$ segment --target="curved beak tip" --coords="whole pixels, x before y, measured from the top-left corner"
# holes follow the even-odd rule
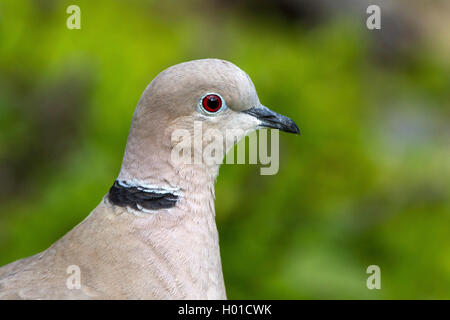
[[[299,129],[295,122],[291,120],[292,122],[292,128],[293,130],[289,132],[299,135],[301,134]]]
[[[298,127],[294,121],[287,117],[277,113],[262,105],[255,107],[242,111],[245,113],[255,117],[261,121],[261,126],[264,127],[276,129],[283,131],[300,135],[300,131]]]

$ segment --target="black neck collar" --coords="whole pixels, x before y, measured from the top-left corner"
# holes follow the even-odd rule
[[[128,207],[139,211],[152,210],[166,209],[174,207],[179,199],[178,195],[174,194],[173,192],[162,189],[154,189],[137,186],[130,186],[129,184],[116,180],[110,189],[108,194],[108,198],[111,203],[117,206],[124,207]]]

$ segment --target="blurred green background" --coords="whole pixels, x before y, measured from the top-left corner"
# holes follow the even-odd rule
[[[100,201],[118,175],[133,110],[146,85],[164,68],[187,60],[212,57],[230,60],[248,73],[253,79],[262,103],[294,119],[302,131],[301,137],[280,133],[280,170],[276,176],[260,176],[258,165],[223,165],[216,187],[216,210],[227,294],[230,299],[412,299],[450,298],[450,26],[449,1],[370,1],[381,5],[381,30],[367,30],[366,23],[368,2],[347,0],[338,3],[324,0],[164,1],[46,1],[0,0],[0,265],[42,251],[84,218]],[[66,28],[66,7],[75,3],[81,7],[81,31]],[[373,263],[381,268],[381,290],[368,290],[366,268]]]

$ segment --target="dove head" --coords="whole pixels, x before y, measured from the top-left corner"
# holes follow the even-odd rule
[[[162,162],[169,162],[171,167],[176,167],[181,158],[185,162],[195,163],[194,154],[202,155],[206,146],[213,141],[224,146],[223,152],[215,151],[214,159],[221,161],[231,146],[246,135],[259,128],[265,127],[274,128],[293,133],[299,133],[298,128],[293,121],[266,108],[260,102],[255,88],[249,76],[235,65],[227,61],[216,59],[201,59],[178,64],[163,71],[147,86],[139,102],[133,117],[122,169],[126,167],[136,170],[150,170],[160,166]],[[174,162],[173,155],[180,151],[183,155]],[[219,163],[213,165],[218,168]],[[176,149],[182,146],[183,150]]]

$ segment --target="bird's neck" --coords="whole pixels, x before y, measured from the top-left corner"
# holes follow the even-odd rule
[[[146,130],[139,130],[136,126],[132,126],[128,139],[118,180],[129,181],[136,184],[141,183],[144,185],[154,185],[162,188],[175,189],[194,190],[213,187],[214,183],[219,171],[220,164],[207,165],[205,162],[197,163],[194,158],[195,150],[191,150],[192,154],[189,163],[179,163],[173,159],[173,143],[167,134],[160,132],[156,132],[152,134],[148,134]]]
[[[130,222],[129,227],[132,232],[132,236],[141,247],[140,251],[141,255],[139,264],[141,269],[140,273],[145,276],[145,281],[162,281],[167,289],[160,293],[162,298],[175,297],[179,299],[225,299],[226,295],[222,271],[218,233],[215,220],[214,203],[214,181],[207,176],[192,170],[182,171],[183,175],[179,183],[195,179],[196,183],[186,184],[176,207],[138,216],[127,213]]]
[[[140,242],[147,245],[143,250],[145,270],[152,268],[154,256],[163,257],[168,267],[166,270],[153,271],[161,273],[151,277],[157,278],[161,277],[173,279],[178,279],[183,282],[181,288],[170,288],[179,291],[179,297],[191,298],[216,299],[226,298],[221,263],[218,233],[215,220],[214,193],[215,174],[208,168],[202,165],[185,165],[173,166],[168,160],[163,158],[160,149],[159,160],[155,161],[154,157],[145,152],[140,159],[133,161],[125,155],[124,164],[117,180],[119,180],[170,190],[179,190],[179,196],[176,204],[173,208],[158,210],[152,213],[143,213],[138,217],[131,218],[134,235]]]
[[[218,171],[218,167],[209,167],[203,164],[174,164],[171,158],[172,147],[169,141],[162,136],[149,135],[133,126],[130,132],[121,169],[118,180],[127,182],[134,185],[150,186],[163,190],[177,190],[178,198],[175,206],[136,216],[129,214],[134,237],[145,246],[142,250],[144,270],[154,274],[148,276],[159,279],[172,279],[169,289],[179,292],[177,296],[194,299],[201,298],[220,299],[225,297],[225,291],[222,272],[218,235],[215,219],[214,198],[214,184]],[[164,260],[164,267],[160,270],[155,270],[153,263],[155,259]]]

